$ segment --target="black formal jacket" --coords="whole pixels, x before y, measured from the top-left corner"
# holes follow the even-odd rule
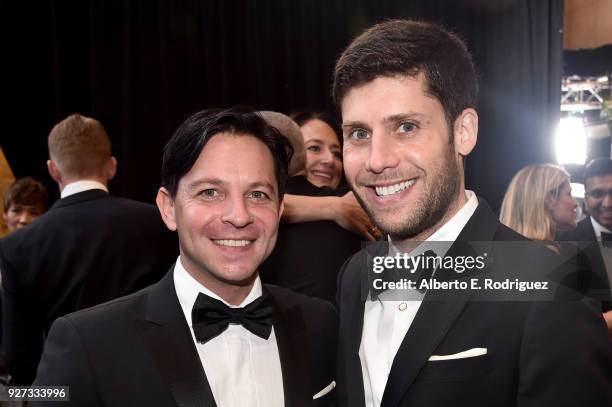
[[[612,301],[610,297],[610,283],[609,276],[612,272],[607,271],[604,260],[601,253],[600,245],[597,240],[590,217],[588,216],[578,223],[576,229],[559,232],[556,240],[570,242],[575,242],[582,251],[587,256],[592,272],[592,286],[598,289],[598,293],[597,298],[602,300],[602,308],[604,312],[612,309]],[[601,291],[607,291],[607,296],[600,295]]]
[[[172,269],[160,282],[132,295],[60,318],[52,326],[34,385],[70,385],[70,405],[91,407],[100,406],[216,406],[212,393],[174,288]],[[264,285],[264,289],[271,295],[275,308],[273,323],[280,357],[286,406],[294,407],[311,406],[331,406],[335,404],[335,389],[315,401],[312,397],[334,381],[337,338],[337,314],[330,303],[304,296],[276,286]]]
[[[344,229],[332,221],[314,221],[297,223],[281,223],[275,248],[260,268],[260,275],[263,282],[278,285],[306,295],[317,297],[330,301],[334,301],[336,297],[338,272],[346,259],[360,250],[362,239],[357,235]],[[297,176],[289,179],[287,183],[287,193],[298,195],[313,196],[333,196],[342,195],[348,191],[344,189],[334,190],[326,187],[320,188],[308,182],[304,176]]]
[[[147,204],[112,196],[102,190],[94,189],[75,194],[59,200],[42,216],[33,223],[0,240],[0,265],[3,281],[3,327],[2,354],[7,360],[10,373],[17,384],[26,385],[33,381],[42,350],[43,340],[52,323],[57,317],[137,291],[159,280],[178,256],[176,233],[168,232],[156,207]]]
[[[412,406],[425,407],[453,406],[490,407],[518,406],[522,407],[563,406],[612,406],[612,348],[602,316],[592,307],[580,302],[472,302],[467,290],[451,301],[423,301],[394,359],[380,407]],[[364,387],[359,355],[365,304],[362,295],[362,273],[366,272],[367,262],[362,251],[347,262],[342,272],[338,304],[340,315],[338,389],[339,405],[347,407],[364,406]],[[481,199],[479,205],[447,255],[458,255],[456,248],[461,241],[517,241],[525,239],[501,224],[487,205]],[[431,355],[451,355],[474,348],[487,348],[487,355],[451,360],[428,361]],[[532,253],[522,258],[497,258],[490,268],[511,260],[518,266],[537,261],[539,254]]]

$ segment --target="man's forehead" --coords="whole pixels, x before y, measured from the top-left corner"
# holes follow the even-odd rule
[[[270,183],[274,186],[275,181],[274,159],[269,149],[263,141],[250,134],[240,134],[223,132],[215,134],[202,149],[196,162],[180,181],[189,189],[199,187],[203,182],[220,185],[234,182],[237,175],[240,180],[246,184],[265,184]]]
[[[612,188],[612,174],[605,174],[607,175],[592,176],[587,178],[585,184],[585,188],[588,190],[596,188],[604,188],[608,189]]]
[[[341,102],[341,108],[343,124],[347,121],[360,120],[369,116],[373,113],[371,101],[360,98],[351,100],[351,109],[347,109],[347,100],[356,93],[363,94],[365,89],[370,90],[369,96],[378,98],[382,103],[388,97],[402,95],[407,95],[407,88],[411,88],[410,92],[417,91],[418,97],[423,97],[419,101],[408,99],[410,106],[395,106],[395,110],[386,110],[384,116],[379,118],[382,120],[391,116],[395,116],[405,114],[407,108],[415,113],[424,108],[423,104],[427,99],[427,105],[431,102],[441,106],[440,101],[433,95],[429,91],[425,74],[419,73],[415,75],[406,75],[402,74],[379,76],[370,81],[364,83],[353,87],[347,91]],[[361,117],[351,117],[347,115],[348,110],[359,115]],[[357,101],[358,105],[353,104]],[[356,110],[355,107],[361,107]],[[388,109],[388,105],[384,106]]]

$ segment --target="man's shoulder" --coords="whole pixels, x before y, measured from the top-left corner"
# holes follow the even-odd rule
[[[106,326],[113,323],[118,323],[131,320],[139,316],[144,316],[148,296],[153,286],[149,286],[137,292],[88,308],[67,314],[63,318],[69,321],[73,326],[85,328]],[[100,331],[96,329],[93,331]]]
[[[587,217],[579,222],[578,223],[575,229],[563,231],[559,232],[557,236],[557,240],[564,241],[594,241],[595,237],[592,222],[591,224],[591,219],[588,215]]]
[[[335,308],[330,302],[317,298],[298,293],[286,288],[270,284],[264,284],[265,288],[270,294],[275,302],[276,303],[286,309],[289,309],[295,307],[301,308],[305,314],[316,316],[327,315],[335,315]]]

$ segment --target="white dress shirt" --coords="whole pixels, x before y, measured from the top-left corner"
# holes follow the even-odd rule
[[[197,297],[200,292],[223,302],[230,307],[238,308],[229,304],[195,280],[183,267],[179,258],[176,263],[173,274],[175,289],[208,381],[210,385],[217,407],[284,407],[284,398],[281,365],[274,329],[267,340],[257,336],[238,324],[230,324],[224,332],[203,344],[196,341],[192,326],[192,309]],[[262,295],[262,285],[258,276],[252,290],[238,307],[244,307]]]
[[[97,181],[91,180],[81,180],[79,181],[73,182],[66,185],[61,192],[61,198],[64,198],[74,194],[88,190],[95,189],[99,189],[108,192],[108,188],[103,184]]]
[[[385,291],[375,298],[369,296],[365,304],[362,337],[359,350],[364,386],[365,399],[367,407],[379,407],[382,399],[394,358],[418,311],[424,295],[415,290],[409,294],[410,300],[399,301],[393,299],[394,292],[390,291]],[[460,233],[475,211],[478,205],[478,201],[475,194],[471,191],[466,190],[467,202],[451,219],[429,237],[425,242],[450,242],[444,253],[440,253],[440,246],[436,246],[435,251],[437,256],[444,257],[452,242],[456,240]],[[422,253],[428,249],[422,244],[410,254]],[[391,242],[391,252],[396,250]]]

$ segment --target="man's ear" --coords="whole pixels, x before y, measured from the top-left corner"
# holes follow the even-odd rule
[[[107,162],[104,171],[104,176],[109,182],[116,175],[117,167],[117,161],[115,157],[111,156]]]
[[[174,201],[165,187],[161,187],[158,191],[156,199],[156,203],[159,209],[162,219],[168,228],[172,231],[176,231],[177,229],[174,206]]]
[[[471,108],[467,108],[462,111],[455,121],[454,126],[454,139],[455,151],[465,158],[474,148],[477,142],[478,124],[478,115],[475,109]]]
[[[279,223],[282,218],[282,215],[284,211],[284,198],[283,196],[283,200],[281,200],[280,204],[278,217],[279,221]]]
[[[62,183],[62,177],[60,172],[57,166],[54,162],[53,160],[49,159],[46,164],[47,164],[47,168],[50,175],[55,182],[61,185]]]

